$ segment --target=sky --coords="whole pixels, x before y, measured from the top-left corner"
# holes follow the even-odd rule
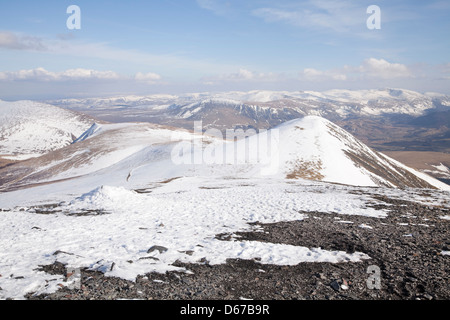
[[[112,96],[134,94],[172,93],[263,90],[305,90],[401,88],[425,92],[450,93],[450,1],[378,0],[346,0],[342,1],[322,0],[293,1],[289,0],[150,0],[109,1],[67,0],[6,0],[0,2],[0,99],[6,100]],[[75,4],[79,9],[79,14],[68,7]],[[372,5],[378,6],[379,11],[367,10]],[[78,23],[80,28],[71,28]]]

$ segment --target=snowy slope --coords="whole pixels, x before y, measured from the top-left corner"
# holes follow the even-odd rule
[[[309,116],[298,120],[294,120],[279,126],[281,140],[280,145],[280,154],[285,158],[281,160],[288,175],[295,177],[309,176],[310,167],[318,167],[312,175],[312,179],[318,174],[323,178],[319,180],[353,185],[370,186],[419,187],[435,187],[449,190],[448,186],[431,177],[418,173],[394,160],[371,149],[340,127],[321,117]]]
[[[174,166],[171,160],[171,151],[174,145],[183,139],[196,140],[193,134],[186,131],[144,123],[123,123],[119,124],[95,124],[84,133],[77,142],[39,157],[32,159],[1,169],[0,190],[5,191],[30,185],[46,183],[60,180],[77,178],[77,182],[72,184],[80,187],[81,192],[85,192],[102,184],[121,185],[126,184],[135,178],[133,172],[146,165],[151,168],[141,176],[144,185],[150,182],[186,172],[186,168],[182,166]]]
[[[428,188],[433,187],[448,190],[449,186],[433,178],[415,171],[389,158],[374,151],[341,128],[326,119],[315,116],[308,116],[287,122],[270,130],[237,142],[233,146],[228,143],[202,152],[203,159],[208,159],[214,164],[205,166],[203,173],[208,175],[212,172],[221,173],[221,169],[228,174],[251,176],[274,176],[280,178],[317,180],[357,186],[420,187]],[[225,165],[219,166],[221,158]]]
[[[76,185],[81,187],[77,192],[86,192],[101,185],[124,186],[137,189],[146,187],[157,182],[180,177],[193,176],[201,176],[292,179],[304,179],[360,186],[412,187],[449,189],[448,186],[430,177],[419,173],[375,152],[342,129],[325,119],[315,116],[308,116],[301,119],[293,120],[268,131],[264,131],[241,140],[231,141],[179,129],[143,123],[131,123],[94,125],[83,134],[78,142],[40,157],[0,170],[1,177],[1,190],[5,191],[31,185],[76,178]]]
[[[257,259],[260,264],[294,265],[304,262],[355,263],[371,257],[360,252],[331,251],[320,248],[241,240],[223,241],[216,238],[216,234],[255,230],[249,223],[258,221],[268,223],[279,221],[302,220],[309,217],[305,211],[367,216],[376,219],[385,216],[386,212],[365,207],[369,197],[349,194],[345,189],[337,188],[323,192],[325,186],[288,185],[282,181],[237,179],[227,181],[210,177],[191,177],[178,179],[154,189],[151,193],[140,193],[121,187],[102,186],[84,194],[66,194],[67,202],[54,206],[22,205],[2,214],[0,222],[0,249],[2,256],[0,267],[4,276],[0,278],[0,300],[8,297],[20,299],[28,292],[39,293],[56,291],[60,284],[67,285],[62,276],[47,274],[39,270],[39,266],[51,264],[56,261],[78,268],[88,268],[103,272],[107,275],[133,280],[140,274],[185,269],[173,266],[175,261],[198,263],[204,258],[211,264],[222,264],[228,259]],[[48,201],[53,192],[59,192],[61,184],[45,187],[48,193],[41,198]],[[154,246],[162,246],[168,250],[164,252],[148,250]],[[0,203],[4,203],[8,194],[0,194]],[[25,190],[14,192],[16,198],[24,195]],[[48,210],[46,214],[38,214],[39,210]]]
[[[24,101],[10,102],[0,101],[0,157],[13,160],[22,160],[42,155],[50,151],[61,148],[69,144],[91,126],[94,121],[90,117],[56,107],[51,105],[29,101]]]

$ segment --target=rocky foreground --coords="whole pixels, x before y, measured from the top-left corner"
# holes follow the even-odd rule
[[[84,269],[81,273],[81,286],[77,289],[62,288],[53,294],[40,295],[28,294],[27,298],[33,300],[93,300],[128,299],[163,300],[227,300],[248,299],[267,300],[383,300],[389,299],[416,300],[450,300],[450,222],[442,217],[449,217],[450,211],[446,206],[432,206],[401,200],[395,200],[378,194],[376,208],[389,210],[388,217],[380,219],[361,216],[347,216],[317,212],[305,212],[309,217],[301,221],[284,222],[260,225],[262,232],[253,232],[216,235],[219,240],[232,241],[236,238],[257,241],[287,244],[351,252],[358,251],[368,254],[371,259],[356,263],[303,263],[293,266],[281,266],[260,264],[257,260],[228,260],[226,264],[212,266],[206,260],[195,264],[174,263],[192,272],[168,272],[164,274],[154,273],[138,276],[135,282],[127,281],[119,278],[105,277],[103,273]],[[50,274],[66,275],[66,267],[58,262],[52,265],[40,267]],[[373,280],[376,275],[367,271],[377,267],[380,271],[378,290]]]

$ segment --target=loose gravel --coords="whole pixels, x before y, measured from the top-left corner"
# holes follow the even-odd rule
[[[226,264],[210,265],[207,261],[191,264],[176,262],[175,266],[184,267],[188,272],[168,272],[164,274],[154,273],[138,276],[135,282],[113,277],[105,277],[103,273],[85,269],[81,270],[81,287],[77,289],[62,288],[55,293],[37,296],[30,292],[26,298],[33,300],[104,300],[127,299],[162,300],[229,300],[246,299],[269,300],[383,300],[391,299],[412,300],[450,300],[450,256],[444,253],[450,251],[450,222],[440,217],[450,215],[450,209],[443,207],[425,205],[378,195],[376,208],[389,210],[388,218],[375,218],[316,212],[302,212],[308,217],[301,221],[282,222],[270,224],[255,224],[255,232],[216,235],[222,241],[247,240],[286,244],[351,252],[359,251],[368,254],[371,259],[356,263],[303,263],[293,266],[264,265],[257,260],[228,260]],[[51,274],[66,275],[66,267],[58,262],[40,268]],[[378,290],[369,282],[375,275],[368,272],[372,265],[380,269],[379,282],[381,286]]]

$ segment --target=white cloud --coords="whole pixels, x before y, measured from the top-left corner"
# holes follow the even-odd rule
[[[49,72],[42,68],[36,68],[38,69],[23,70],[11,72],[0,72],[0,80],[7,81],[33,80],[48,81],[55,80],[56,74]]]
[[[230,4],[228,1],[218,0],[196,0],[198,6],[202,8],[203,9],[209,10],[213,12],[218,15],[224,15],[228,13],[231,7],[230,8]]]
[[[317,70],[313,68],[307,68],[303,70],[303,74],[300,76],[306,80],[313,81],[334,80],[343,81],[347,80],[347,76],[345,74],[330,70],[324,71]]]
[[[277,82],[283,80],[284,78],[282,74],[274,73],[271,72],[267,73],[250,71],[249,69],[242,68],[237,71],[239,72],[221,74],[215,76],[205,77],[202,79],[204,84],[212,85],[215,84],[227,82],[253,82],[257,83],[266,82]]]
[[[391,63],[383,59],[370,58],[365,60],[359,68],[360,73],[372,78],[390,79],[394,78],[398,78],[413,77],[412,73],[406,65],[397,63]]]
[[[225,74],[221,76],[222,79],[235,80],[245,80],[256,79],[254,78],[259,77],[262,75],[257,75],[253,73],[253,72],[246,69],[240,69],[239,72],[235,73]]]
[[[436,72],[439,76],[439,79],[444,80],[450,80],[450,63],[444,63],[446,64],[441,64],[435,67],[437,68]]]
[[[216,2],[212,0],[196,0],[197,3],[201,8],[209,10],[212,10],[216,4]]]
[[[0,31],[0,49],[17,50],[29,51],[33,54],[37,51],[48,53],[49,57],[55,56],[95,59],[99,59],[114,63],[120,62],[136,68],[156,69],[161,70],[163,67],[166,72],[178,74],[188,71],[192,74],[198,74],[202,72],[215,72],[219,73],[237,67],[232,65],[187,57],[177,54],[157,54],[131,49],[123,49],[114,47],[107,43],[93,42],[87,42],[68,36],[63,36],[59,35],[55,38],[41,38],[28,35],[24,35],[8,31]]]
[[[445,63],[447,64],[444,64],[440,66],[439,66],[441,70],[442,73],[450,73],[450,63]]]
[[[162,81],[162,77],[155,73],[145,73],[139,72],[133,75],[126,75],[120,74],[114,71],[104,71],[79,68],[66,70],[57,72],[49,71],[43,68],[30,69],[15,71],[0,71],[0,97],[11,99],[48,99],[51,97],[81,97],[104,96],[126,94],[147,94],[150,92],[156,93],[167,88],[168,83]]]
[[[202,83],[210,86],[227,83],[230,84],[234,83],[245,84],[281,84],[296,81],[318,83],[334,83],[337,85],[344,85],[347,83],[351,83],[368,81],[368,82],[392,80],[399,79],[414,78],[414,73],[404,64],[389,62],[383,59],[370,58],[365,60],[357,66],[345,66],[321,70],[310,67],[301,70],[297,76],[280,73],[270,72],[257,72],[242,68],[235,72],[216,75],[202,78]]]
[[[7,31],[0,31],[0,48],[3,48],[17,50],[33,50],[42,51],[47,49],[47,48],[44,42],[41,38],[25,35],[20,35]]]
[[[309,29],[323,29],[329,31],[331,30],[340,32],[347,31],[356,26],[362,26],[366,18],[365,8],[356,2],[348,1],[314,0],[309,0],[301,4],[288,7],[270,7],[260,8],[252,11],[252,14],[263,19],[267,22],[281,22],[298,27]]]
[[[151,83],[161,80],[162,77],[159,75],[155,73],[143,73],[139,72],[134,76],[135,80],[140,81]]]
[[[71,80],[96,79],[105,80],[116,80],[120,78],[118,74],[112,71],[102,71],[83,69],[71,69],[61,73],[57,73],[57,77],[62,80],[66,79]]]
[[[300,77],[302,80],[315,81],[323,81],[327,80],[344,81],[375,80],[379,79],[384,80],[403,78],[410,78],[414,77],[413,73],[405,64],[393,63],[389,62],[383,59],[370,58],[365,60],[358,66],[343,66],[343,67],[331,70],[319,70],[311,68],[306,68],[300,72]]]
[[[82,80],[101,80],[105,81],[126,79],[126,78],[113,71],[102,71],[79,68],[75,69],[70,69],[60,72],[52,72],[42,68],[37,68],[28,70],[10,71],[0,72],[0,81],[26,81],[49,82],[81,81]],[[153,73],[153,80],[157,80],[161,77]],[[143,75],[149,78],[149,74]]]

